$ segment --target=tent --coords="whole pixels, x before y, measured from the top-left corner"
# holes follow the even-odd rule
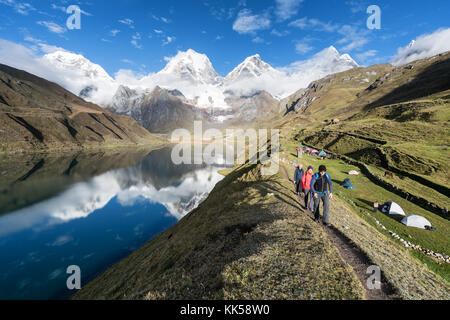
[[[396,203],[394,202],[387,202],[381,206],[381,211],[384,213],[391,215],[395,215],[404,216],[406,217],[406,215],[402,208]]]
[[[320,152],[318,150],[314,149],[312,149],[311,152],[311,154],[317,154]]]
[[[423,229],[431,228],[432,227],[430,222],[425,218],[421,216],[415,215],[411,215],[409,216],[404,218],[401,222],[405,225],[409,227],[413,227]]]
[[[321,157],[325,157],[328,155],[323,151],[324,150],[320,151],[319,156]]]
[[[342,186],[348,189],[355,189],[352,184],[350,180],[351,179],[346,178],[341,184],[341,186]]]
[[[359,172],[358,172],[354,170],[353,170],[349,172],[349,175],[359,175]]]

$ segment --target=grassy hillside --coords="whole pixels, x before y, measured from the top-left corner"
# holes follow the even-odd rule
[[[330,243],[323,230],[306,215],[299,213],[299,208],[291,189],[291,184],[280,174],[265,178],[260,175],[260,166],[246,165],[235,170],[217,185],[207,200],[175,226],[155,238],[138,251],[114,266],[75,295],[74,299],[360,299],[364,297],[364,290],[348,265],[343,264],[336,249]]]
[[[391,67],[384,65],[348,71],[318,81],[307,89],[311,102],[284,117],[283,122],[279,124],[285,136],[340,154],[345,155],[375,166],[393,171],[400,178],[398,182],[406,188],[404,181],[411,180],[414,191],[418,191],[417,181],[448,197],[450,154],[448,150],[450,143],[450,52],[428,59],[416,61],[405,66]],[[356,74],[374,74],[375,81],[365,85],[343,81],[350,78]],[[350,90],[354,93],[345,98],[340,92]],[[338,119],[338,123],[333,123],[331,119]],[[429,192],[420,192],[427,196]],[[445,200],[440,202],[449,203]]]
[[[132,119],[126,117],[114,115],[98,106],[85,101],[55,84],[22,71],[0,64],[0,152],[10,152],[77,149],[152,144],[161,144],[162,140],[151,134]]]

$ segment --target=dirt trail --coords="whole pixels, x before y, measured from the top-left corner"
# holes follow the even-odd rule
[[[331,243],[338,249],[341,259],[352,268],[365,290],[365,296],[367,300],[391,300],[396,291],[393,288],[387,281],[384,276],[382,276],[381,283],[381,289],[375,290],[371,290],[367,289],[367,279],[370,275],[366,273],[369,267],[375,265],[360,248],[333,226],[326,227],[321,223],[316,225],[323,229]],[[307,214],[312,219],[314,219],[314,215],[311,211],[303,209],[300,203],[303,205],[303,200],[299,201],[299,209],[303,214]],[[291,181],[285,167],[281,166],[284,175],[287,180]]]
[[[102,111],[93,109],[74,104],[69,106],[72,108],[72,114],[68,117],[72,119],[77,115],[81,113],[101,114],[104,112]]]

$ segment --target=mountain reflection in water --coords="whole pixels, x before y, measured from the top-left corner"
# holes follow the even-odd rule
[[[181,218],[199,205],[222,177],[217,171],[225,168],[222,157],[217,156],[217,165],[174,165],[171,160],[171,147],[149,152],[144,150],[119,152],[40,157],[35,155],[28,158],[0,162],[0,270],[0,299],[44,299],[65,298],[74,293],[66,289],[67,267],[71,265],[80,265],[83,285],[87,282],[158,234],[174,225]]]

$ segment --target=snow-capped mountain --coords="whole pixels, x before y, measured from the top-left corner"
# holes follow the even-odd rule
[[[137,90],[133,90],[121,84],[114,95],[110,104],[108,104],[108,108],[112,109],[116,113],[124,115],[131,116],[131,112],[139,106],[142,102],[144,98],[144,93],[139,94]]]
[[[130,116],[142,123],[146,122],[142,110],[149,110],[148,96],[157,87],[168,91],[171,98],[171,114],[178,117],[186,112],[175,112],[176,106],[180,106],[185,110],[191,109],[195,112],[202,113],[207,110],[212,114],[221,114],[231,118],[232,113],[238,116],[246,113],[247,120],[259,110],[251,110],[261,96],[268,106],[273,104],[267,95],[280,99],[288,96],[301,88],[305,88],[312,82],[333,73],[341,72],[359,66],[348,54],[341,54],[332,46],[318,53],[308,60],[296,62],[286,67],[276,69],[262,60],[258,54],[248,57],[224,78],[217,73],[208,57],[191,49],[167,59],[168,63],[160,72],[137,78],[132,72],[120,70],[113,79],[101,66],[93,63],[81,55],[63,51],[58,51],[45,55],[42,59],[64,77],[62,85],[89,101],[99,104],[117,113]],[[161,99],[156,103],[150,103],[150,105],[161,107]],[[153,111],[154,114],[164,114],[168,121],[166,112]],[[246,106],[245,113],[239,107]],[[269,106],[262,109],[269,111]]]
[[[281,72],[276,70],[266,62],[262,61],[260,55],[256,54],[247,58],[232,71],[226,76],[223,82],[224,86],[240,81],[260,77],[268,74],[274,77],[280,76]]]
[[[336,48],[332,46],[321,51],[308,60],[300,61],[293,63],[286,67],[275,69],[265,62],[257,55],[248,58],[230,73],[224,80],[224,89],[240,95],[250,95],[263,90],[268,92],[277,99],[282,99],[292,94],[301,88],[305,88],[312,82],[331,74],[348,70],[359,66],[348,54],[340,55]]]
[[[56,51],[45,55],[41,58],[44,63],[51,66],[58,75],[62,86],[77,95],[81,95],[89,101],[102,105],[111,99],[111,92],[115,92],[118,85],[114,79],[99,65],[92,62],[82,55],[64,51]]]
[[[160,75],[167,75],[174,76],[182,80],[189,81],[198,85],[217,85],[221,83],[222,79],[217,73],[209,59],[205,54],[201,54],[191,49],[190,49],[185,52],[179,52],[175,57],[171,58],[163,70],[158,73]]]
[[[309,81],[306,85],[327,75],[348,70],[360,66],[347,54],[340,54],[336,48],[331,46],[321,51],[308,60],[304,61],[296,62],[285,68],[281,69],[288,74],[294,75],[295,74],[305,76],[307,72],[309,76],[304,78]]]
[[[307,88],[311,82],[318,80],[328,75],[345,71],[360,66],[347,54],[340,54],[336,48],[331,46],[316,54],[308,60],[295,62],[288,66],[278,69],[286,74],[289,80],[284,83],[287,84],[276,93],[269,91],[279,97],[284,98],[302,88]]]

